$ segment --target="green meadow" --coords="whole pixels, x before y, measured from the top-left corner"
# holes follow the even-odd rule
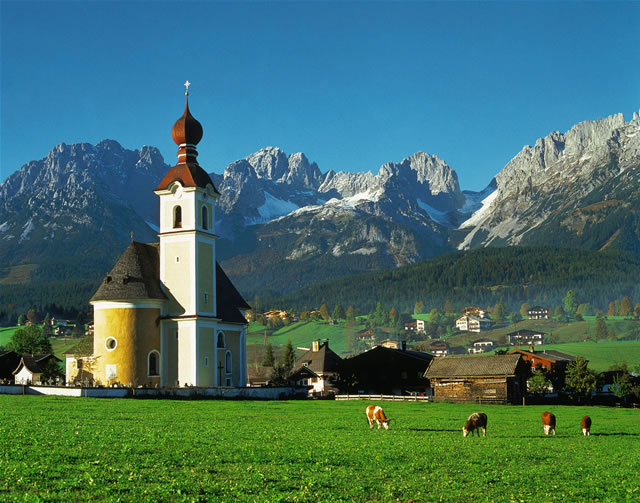
[[[439,501],[462,502],[507,501],[638,501],[640,497],[640,410],[558,406],[551,407],[558,420],[557,437],[544,437],[540,423],[541,407],[386,402],[382,404],[391,422],[391,430],[369,430],[363,410],[369,402],[297,401],[280,402],[121,400],[25,396],[0,396],[0,501],[191,501],[285,501],[289,502],[340,501]],[[463,439],[461,429],[467,416],[478,409],[488,414],[488,437]],[[582,437],[579,419],[587,413],[593,418],[592,437]]]

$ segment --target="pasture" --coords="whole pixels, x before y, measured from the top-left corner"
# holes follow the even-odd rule
[[[0,501],[413,501],[638,501],[640,497],[640,410],[592,407],[551,407],[558,419],[557,437],[544,437],[540,417],[543,407],[529,407],[386,402],[382,404],[391,421],[390,430],[369,430],[363,410],[369,402],[312,402],[156,401],[20,396],[0,396]],[[463,438],[461,429],[467,416],[478,409],[488,414],[487,438]],[[587,413],[593,418],[592,437],[582,437],[579,419]]]

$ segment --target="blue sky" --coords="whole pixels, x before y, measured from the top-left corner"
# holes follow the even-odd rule
[[[169,130],[184,108],[184,80],[191,81],[190,104],[193,115],[204,125],[204,137],[198,148],[200,164],[209,171],[221,172],[227,164],[272,144],[290,153],[302,151],[323,170],[376,171],[383,162],[399,160],[419,150],[438,155],[456,169],[463,189],[480,190],[522,147],[555,130],[566,131],[575,123],[623,112],[627,121],[640,107],[640,2],[242,2],[142,1],[42,2],[1,0],[1,85],[0,180],[30,160],[43,158],[57,143],[91,142],[110,138],[133,150],[143,145],[157,146],[169,164],[175,164],[176,149]]]

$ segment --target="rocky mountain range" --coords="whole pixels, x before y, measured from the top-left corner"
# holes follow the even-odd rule
[[[220,237],[219,258],[242,292],[249,296],[261,291],[288,292],[315,281],[397,265],[409,264],[452,250],[494,245],[561,244],[596,249],[611,247],[640,251],[638,216],[640,197],[640,119],[637,113],[627,123],[621,114],[594,121],[584,121],[565,133],[554,132],[518,153],[481,192],[461,191],[455,170],[435,155],[418,152],[398,162],[385,163],[376,173],[323,172],[301,152],[288,155],[276,147],[267,147],[227,166],[222,174],[210,174],[220,193],[216,227]],[[156,241],[158,200],[152,191],[169,168],[156,148],[146,146],[136,151],[126,150],[111,139],[96,144],[57,145],[43,160],[29,162],[0,185],[0,285],[81,277],[100,278],[133,236],[138,241]]]

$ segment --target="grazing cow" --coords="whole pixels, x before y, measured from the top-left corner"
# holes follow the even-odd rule
[[[477,435],[480,436],[480,430],[482,430],[483,437],[486,437],[487,417],[485,413],[479,412],[475,412],[469,416],[465,425],[462,430],[463,430],[463,436],[465,439],[470,432],[473,437],[473,432],[476,431]]]
[[[378,426],[379,430],[382,424],[387,431],[389,428],[389,424],[390,420],[385,416],[384,412],[380,406],[369,405],[366,409],[366,414],[367,420],[371,430],[373,427],[373,423],[376,422]]]
[[[591,424],[592,422],[590,417],[588,416],[584,416],[581,421],[581,425],[582,431],[584,436],[590,436],[590,430]]]
[[[545,435],[549,435],[552,430],[555,437],[556,432],[555,430],[556,426],[556,418],[554,414],[545,411],[542,415],[542,419],[543,427]]]

